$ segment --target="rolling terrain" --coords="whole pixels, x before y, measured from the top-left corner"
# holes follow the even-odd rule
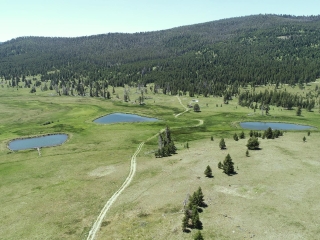
[[[205,205],[198,208],[201,224],[200,230],[205,239],[315,239],[319,236],[320,212],[318,184],[320,163],[318,159],[320,103],[320,30],[320,16],[254,15],[180,27],[161,31],[130,34],[115,33],[75,38],[22,37],[0,44],[0,203],[0,239],[193,239],[197,229],[189,223],[187,231],[182,231],[182,222],[185,212],[185,202],[190,200],[189,196],[201,186]],[[258,137],[260,148],[246,153],[250,130],[240,129],[239,121],[285,122],[313,126],[311,131],[288,131],[278,138],[266,139]],[[66,132],[70,138],[61,146],[44,148],[27,150],[11,151],[7,145],[12,139],[29,137]],[[128,113],[158,118],[158,122],[105,124],[93,123],[94,119],[115,112]],[[178,152],[166,157],[157,156],[160,139],[157,135],[168,126]],[[217,166],[229,153],[237,173],[229,177]],[[212,168],[213,178],[205,178],[204,171],[208,165]],[[234,140],[233,135],[244,131],[245,139]],[[219,142],[224,137],[227,149],[220,149]],[[194,112],[196,102],[200,110]]]

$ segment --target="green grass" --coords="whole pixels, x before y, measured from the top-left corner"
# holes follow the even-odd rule
[[[111,238],[147,239],[155,235],[159,239],[192,239],[192,234],[182,234],[180,230],[180,206],[188,191],[195,191],[200,184],[205,190],[205,195],[210,196],[221,209],[211,206],[201,215],[204,225],[204,236],[227,239],[231,237],[226,219],[219,219],[216,212],[223,212],[225,207],[222,203],[245,204],[228,197],[233,195],[250,197],[255,191],[257,195],[272,194],[272,186],[281,193],[281,187],[272,179],[262,183],[258,173],[265,168],[280,171],[282,164],[287,164],[286,159],[294,159],[297,169],[302,167],[296,162],[304,158],[304,152],[294,149],[288,149],[284,142],[302,141],[297,146],[301,148],[303,135],[307,136],[306,148],[317,142],[318,130],[313,130],[309,138],[305,132],[288,133],[276,140],[277,144],[273,146],[271,141],[262,140],[262,155],[267,153],[269,147],[279,154],[279,164],[268,165],[258,156],[258,152],[250,151],[250,158],[245,158],[245,140],[233,141],[232,135],[242,131],[238,123],[242,121],[278,121],[310,125],[320,128],[319,111],[309,112],[303,111],[302,116],[298,118],[294,112],[271,106],[270,116],[262,116],[258,111],[254,114],[253,110],[237,106],[237,98],[221,106],[222,98],[198,97],[201,112],[196,113],[191,110],[177,118],[173,117],[184,110],[175,96],[148,93],[145,107],[130,103],[125,103],[118,99],[106,100],[101,98],[52,96],[53,91],[29,93],[29,89],[0,88],[0,201],[2,205],[0,230],[4,239],[84,239],[93,223],[106,202],[121,185],[128,175],[131,157],[139,143],[153,136],[167,125],[171,128],[173,137],[179,153],[169,158],[154,159],[154,152],[157,148],[158,142],[155,138],[146,143],[138,156],[137,172],[132,183],[119,198],[105,220],[101,232]],[[12,152],[7,148],[8,141],[17,138],[63,132],[69,134],[70,138],[61,146],[41,149],[42,157],[34,150],[28,150]],[[159,118],[159,122],[147,123],[99,125],[92,121],[96,118],[114,112],[125,112]],[[227,186],[237,181],[237,176],[225,179],[216,169],[217,162],[223,160],[230,148],[232,159],[238,160],[240,182],[243,186],[236,189],[216,188],[223,192],[214,192],[216,185]],[[309,237],[316,232],[313,227],[309,228],[296,217],[289,221],[290,213],[282,212],[288,225],[300,229],[302,235]],[[317,152],[308,150],[306,160],[301,165],[313,174],[317,173]],[[203,176],[204,168],[209,164],[213,167],[215,177],[212,183],[205,182]],[[278,211],[278,207],[259,200],[264,214],[273,214],[272,208]],[[221,137],[225,138],[228,150],[222,152],[217,148]],[[193,98],[181,96],[182,104],[187,105]],[[274,174],[271,170],[263,176],[268,180]],[[250,215],[236,214],[245,222]],[[94,170],[105,168],[109,169],[99,175]],[[287,91],[306,91],[286,86]],[[304,181],[298,171],[292,170],[295,177],[299,177]],[[122,96],[123,88],[116,88],[116,93]],[[204,125],[194,127],[200,122],[196,119],[204,120]],[[316,199],[319,195],[311,193],[311,200]],[[247,206],[254,213],[252,219],[260,215]],[[189,142],[189,150],[182,147]],[[139,95],[132,94],[131,99],[135,99]],[[259,87],[256,91],[262,90],[267,87]],[[42,124],[48,121],[53,123],[46,125]],[[314,88],[314,83],[306,88]],[[214,136],[214,141],[210,141],[210,136]],[[291,179],[292,175],[288,175],[286,179]],[[304,234],[309,230],[311,235]],[[248,172],[246,178],[243,171]],[[177,230],[173,222],[179,226]],[[245,129],[246,137],[249,131]],[[297,190],[302,191],[298,185]]]

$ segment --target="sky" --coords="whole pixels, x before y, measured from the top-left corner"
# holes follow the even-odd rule
[[[85,36],[115,32],[122,32],[129,33],[162,30],[180,26],[189,25],[228,18],[252,15],[257,14],[271,14],[312,15],[316,15],[320,14],[320,0],[314,0],[198,0],[86,0],[0,0],[0,42],[23,36],[75,37],[78,36]]]

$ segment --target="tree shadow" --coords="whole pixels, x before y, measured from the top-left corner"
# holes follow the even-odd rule
[[[202,202],[200,206],[202,208],[207,208],[209,206],[204,202]]]
[[[191,231],[191,230],[187,228],[188,229],[184,229],[183,232],[186,233],[190,233]]]
[[[226,174],[229,176],[233,176],[239,174],[237,172],[233,172],[233,173]]]
[[[194,229],[203,230],[203,224],[200,220],[198,224],[198,225],[194,227]]]

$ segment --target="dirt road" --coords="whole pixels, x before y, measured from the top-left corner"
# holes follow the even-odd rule
[[[113,195],[107,202],[101,211],[99,215],[88,234],[87,240],[91,240],[95,239],[96,235],[99,230],[101,226],[101,224],[107,212],[110,208],[111,206],[122,192],[130,183],[131,182],[136,171],[136,158],[139,153],[141,150],[145,142],[142,142],[137,148],[135,153],[134,154],[131,159],[131,163],[130,170],[129,174],[125,181],[122,185]],[[178,99],[180,104],[185,108],[185,111],[175,115],[176,118],[182,114],[188,111],[189,111],[189,109],[183,105],[178,95],[177,97]],[[193,127],[196,127],[203,124],[203,120],[198,119],[196,120],[199,120],[199,124],[198,124]],[[148,141],[157,136],[159,134],[157,134],[146,140]],[[164,129],[163,128],[160,132],[164,131]]]

